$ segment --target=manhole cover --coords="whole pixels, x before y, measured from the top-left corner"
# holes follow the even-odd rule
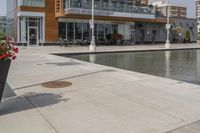
[[[49,88],[62,88],[71,86],[73,84],[71,82],[63,81],[52,81],[54,82],[50,82],[41,84],[42,87]]]

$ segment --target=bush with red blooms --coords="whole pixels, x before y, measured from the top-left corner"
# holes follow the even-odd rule
[[[16,47],[15,47],[13,42],[12,41],[11,37],[7,37],[3,34],[0,34],[0,61],[11,59],[9,60],[15,60],[16,58],[16,54],[18,53],[19,49]]]

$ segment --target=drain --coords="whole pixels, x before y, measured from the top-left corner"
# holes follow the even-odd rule
[[[55,88],[54,89],[58,88],[62,88],[71,86],[73,84],[71,82],[63,81],[54,81],[50,82],[41,84],[42,87],[49,88],[53,88],[51,89]]]

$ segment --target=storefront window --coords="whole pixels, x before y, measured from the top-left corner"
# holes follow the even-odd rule
[[[90,40],[90,28],[88,23],[83,23],[83,40]]]
[[[82,40],[82,23],[75,23],[75,39]]]
[[[98,24],[98,40],[104,40],[104,24]]]
[[[98,40],[98,31],[97,33],[98,29],[97,24],[95,24],[94,31],[95,39]]]
[[[29,29],[33,29],[34,28],[36,33],[34,34],[36,34],[36,38],[38,41],[39,42],[43,41],[43,19],[39,17],[19,17],[18,22],[19,20],[18,25],[18,42],[20,42],[24,43],[28,42],[28,38],[30,38],[29,33],[27,33],[31,30]]]
[[[112,32],[113,34],[117,34],[118,32],[118,25],[116,24],[114,25],[112,25]]]
[[[59,22],[59,38],[62,37],[64,39],[66,39],[66,23],[64,22]]]
[[[60,22],[59,25],[59,35],[61,35],[61,34],[65,36],[66,31],[67,33],[67,38],[68,40],[77,41],[86,41],[84,40],[90,41],[91,39],[91,30],[89,24],[90,23],[86,23],[68,22]],[[113,38],[111,38],[113,34],[118,34],[118,24],[111,24],[97,23],[99,24],[95,24],[94,31],[94,33],[96,41],[98,41],[111,40]],[[64,24],[67,23],[67,26]]]
[[[109,40],[112,33],[112,25],[110,24],[106,24],[105,27],[105,37],[108,41]]]
[[[68,22],[67,25],[67,39],[70,40],[74,40],[74,23],[72,22]]]

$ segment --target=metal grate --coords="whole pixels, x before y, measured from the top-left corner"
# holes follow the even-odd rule
[[[55,89],[58,88],[63,88],[71,86],[73,84],[71,82],[63,81],[54,81],[50,82],[41,84],[42,87]]]

